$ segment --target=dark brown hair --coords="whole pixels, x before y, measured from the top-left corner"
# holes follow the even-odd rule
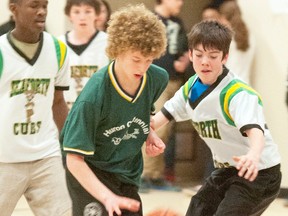
[[[78,6],[82,4],[88,5],[92,7],[93,7],[97,15],[100,13],[100,2],[97,0],[67,0],[67,2],[64,10],[66,15],[69,16],[70,12],[72,6],[76,5]]]
[[[192,27],[192,29],[187,36],[188,38],[188,45],[190,50],[192,50],[201,44],[205,50],[208,49],[215,48],[221,51],[223,51],[223,59],[225,55],[229,53],[230,44],[232,39],[233,33],[231,29],[226,26],[223,25],[216,21],[212,20],[208,20],[206,21],[204,20],[197,24]]]

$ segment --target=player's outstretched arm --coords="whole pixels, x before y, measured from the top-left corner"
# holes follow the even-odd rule
[[[77,180],[85,189],[88,192],[98,200],[104,205],[107,211],[109,216],[113,216],[114,213],[121,216],[121,209],[126,209],[133,212],[137,212],[140,207],[140,202],[136,200],[129,198],[116,195],[99,180],[84,160],[84,157],[79,155],[68,153],[67,156],[67,166],[69,170],[72,174]]]
[[[237,163],[236,168],[239,170],[238,175],[250,181],[254,181],[256,178],[258,174],[258,166],[261,154],[263,149],[264,143],[264,138],[263,133],[260,129],[256,128],[253,128],[246,131],[245,131],[249,139],[250,145],[250,149],[246,155],[238,156],[234,156],[233,158],[236,163]]]

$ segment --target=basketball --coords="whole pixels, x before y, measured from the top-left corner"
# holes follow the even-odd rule
[[[145,215],[148,216],[180,216],[179,214],[169,209],[156,209],[152,211]]]

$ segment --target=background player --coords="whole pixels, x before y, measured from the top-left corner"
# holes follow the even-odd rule
[[[63,35],[59,38],[67,44],[69,53],[71,78],[70,87],[69,91],[64,94],[67,103],[70,109],[89,79],[96,71],[109,63],[109,59],[106,54],[105,50],[107,43],[107,37],[106,33],[97,30],[94,23],[100,11],[100,3],[96,0],[68,0],[65,7],[65,13],[69,18],[69,19],[72,24],[72,30]]]
[[[0,168],[1,172],[0,185],[0,207],[2,216],[10,216],[20,197],[24,195],[30,207],[35,215],[71,215],[71,202],[66,185],[58,138],[58,132],[62,127],[68,111],[63,95],[63,91],[69,88],[68,62],[66,54],[66,45],[44,31],[48,0],[11,0],[10,7],[16,26],[11,32],[0,37],[0,126],[1,130],[0,143]]]

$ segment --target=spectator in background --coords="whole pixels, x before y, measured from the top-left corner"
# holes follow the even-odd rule
[[[183,0],[156,0],[155,12],[163,22],[165,24],[168,43],[165,55],[153,62],[155,64],[167,70],[169,74],[169,82],[167,87],[156,103],[156,112],[160,109],[166,101],[172,97],[176,91],[183,83],[183,75],[189,63],[188,52],[188,48],[186,34],[182,20],[178,17],[184,2]],[[141,192],[146,192],[149,188],[169,190],[179,190],[180,188],[171,186],[170,183],[165,180],[165,174],[170,180],[174,181],[174,167],[168,167],[164,170],[164,156],[162,154],[153,158],[145,156],[144,159],[144,170],[142,178]],[[174,157],[174,150],[170,151],[169,148],[173,148],[175,144],[173,140],[175,141],[174,126],[170,125],[163,128],[157,132],[159,136],[167,145],[165,151],[168,149],[169,153],[171,153],[171,157]],[[174,159],[169,159],[174,162]]]
[[[95,23],[96,29],[106,32],[106,30],[108,26],[108,22],[110,18],[111,14],[111,8],[109,4],[106,0],[99,0],[100,4],[101,4],[100,9],[100,14],[98,15]]]
[[[70,89],[64,95],[67,103],[70,109],[91,76],[98,70],[109,63],[109,59],[106,54],[105,51],[107,43],[107,35],[103,31],[97,30],[94,24],[97,17],[100,12],[100,5],[99,1],[93,0],[68,0],[65,7],[65,13],[72,24],[72,30],[61,36],[58,38],[67,44],[70,60],[70,66],[71,78]]]
[[[235,0],[226,0],[220,5],[219,10],[221,17],[221,21],[222,23],[231,27],[234,32],[233,40],[232,40],[229,52],[229,59],[225,65],[247,83],[251,85],[251,69],[253,62],[255,54],[255,43],[256,43],[255,39],[249,30],[244,21],[242,17],[240,8]]]
[[[207,5],[203,8],[202,13],[202,20],[220,20],[221,17],[219,11],[219,6],[212,3]]]

